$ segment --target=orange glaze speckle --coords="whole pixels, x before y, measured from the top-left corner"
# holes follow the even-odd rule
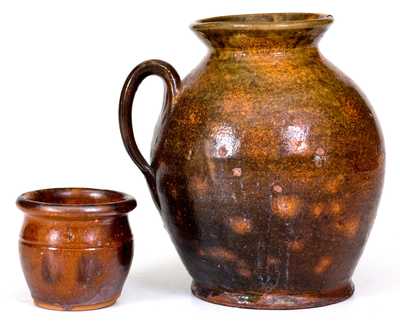
[[[346,237],[351,238],[355,237],[359,229],[360,221],[361,220],[357,217],[353,217],[345,221],[341,221],[337,223],[336,224],[336,228],[339,232],[343,233]]]
[[[252,231],[252,224],[250,219],[239,216],[229,217],[229,224],[231,228],[235,233],[240,234],[246,234]]]
[[[301,205],[301,201],[299,197],[295,195],[283,195],[281,196],[277,196],[273,197],[272,204],[272,209],[273,213],[274,213],[283,219],[289,219],[296,216],[299,213]]]
[[[318,274],[324,273],[324,272],[328,270],[332,263],[332,257],[328,256],[322,256],[314,268],[314,272]]]

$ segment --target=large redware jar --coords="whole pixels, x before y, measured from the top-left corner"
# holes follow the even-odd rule
[[[217,17],[198,21],[191,27],[209,47],[209,54],[183,81],[169,64],[156,60],[146,61],[133,70],[123,88],[120,104],[120,124],[125,145],[130,155],[147,179],[154,199],[180,256],[193,279],[192,291],[197,296],[213,303],[250,308],[283,309],[320,306],[344,300],[354,292],[351,277],[365,244],[375,217],[384,175],[384,149],[382,136],[370,104],[353,82],[324,58],[317,48],[318,41],[333,21],[332,16],[306,13],[283,13]],[[141,81],[152,73],[164,78],[166,85],[166,97],[152,146],[151,164],[147,164],[137,148],[132,131],[131,112],[133,98]]]

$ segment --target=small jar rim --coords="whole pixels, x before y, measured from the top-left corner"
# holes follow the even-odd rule
[[[30,214],[48,216],[48,215],[64,217],[80,217],[82,218],[95,215],[115,215],[128,213],[135,208],[137,204],[135,198],[125,193],[117,191],[103,189],[89,188],[82,188],[73,187],[69,188],[54,188],[42,189],[26,192],[22,194],[18,197],[16,202],[18,207],[23,211]]]

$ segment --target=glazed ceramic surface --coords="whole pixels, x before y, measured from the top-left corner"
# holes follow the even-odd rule
[[[155,60],[143,62],[132,71],[123,89],[120,104],[121,132],[128,152],[147,179],[153,196],[172,239],[186,267],[193,278],[192,290],[196,296],[215,303],[250,308],[283,309],[312,307],[335,303],[349,297],[354,292],[351,277],[363,249],[375,217],[384,174],[384,148],[381,132],[369,103],[353,82],[324,58],[317,48],[318,41],[333,21],[331,16],[315,14],[287,13],[218,17],[199,21],[191,27],[209,47],[209,53],[198,67],[181,82],[177,72],[167,63]],[[151,73],[163,77],[166,84],[166,96],[159,123],[155,132],[150,164],[146,163],[136,146],[131,125],[131,106],[138,84]]]
[[[24,211],[25,215],[19,244],[22,267],[33,298],[37,305],[48,309],[65,310],[84,310],[101,308],[113,304],[119,296],[130,267],[133,253],[133,240],[127,217],[127,213],[135,208],[137,202],[131,197],[121,193],[112,191],[82,188],[62,188],[41,190],[25,193],[18,198],[17,203],[20,209]]]

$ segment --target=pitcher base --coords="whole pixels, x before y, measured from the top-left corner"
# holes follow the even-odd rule
[[[285,309],[301,309],[325,306],[343,301],[351,297],[354,291],[354,284],[350,281],[343,287],[323,293],[312,293],[292,294],[282,291],[273,291],[265,293],[256,293],[252,292],[246,293],[237,293],[221,290],[205,288],[195,282],[192,283],[192,293],[197,297],[205,301],[221,305],[243,308],[254,309],[287,310]]]

